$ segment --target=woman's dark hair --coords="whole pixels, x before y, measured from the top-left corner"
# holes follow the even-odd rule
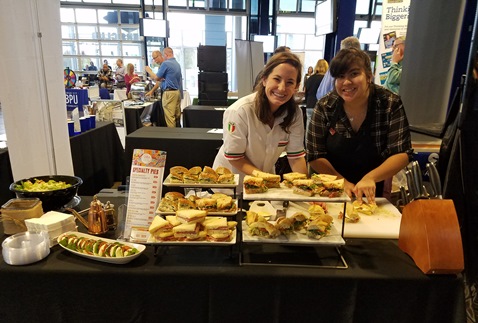
[[[373,79],[373,75],[371,67],[371,61],[369,55],[361,49],[351,48],[347,49],[341,49],[331,62],[329,70],[332,77],[336,78],[343,74],[347,73],[347,72],[353,65],[357,65],[364,70],[364,71],[371,81]]]
[[[282,52],[272,56],[267,63],[261,72],[261,78],[255,89],[257,93],[254,104],[256,114],[260,121],[264,123],[268,123],[273,119],[281,115],[287,111],[287,115],[284,120],[280,125],[283,130],[289,133],[288,129],[293,120],[298,107],[298,105],[293,96],[276,111],[272,115],[271,111],[269,101],[265,92],[265,88],[262,81],[268,77],[277,66],[284,63],[293,66],[297,71],[296,84],[299,86],[301,79],[302,64],[298,56],[290,52]]]

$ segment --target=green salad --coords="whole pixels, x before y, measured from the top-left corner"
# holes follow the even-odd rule
[[[50,180],[46,182],[42,180],[36,179],[35,179],[33,183],[29,180],[25,181],[20,184],[15,185],[15,189],[20,191],[35,192],[50,191],[64,189],[73,186],[62,181],[60,181]]]

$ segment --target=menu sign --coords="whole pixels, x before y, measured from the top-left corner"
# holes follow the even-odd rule
[[[128,200],[124,236],[129,240],[137,242],[146,242],[149,235],[148,230],[149,226],[153,220],[158,203],[162,193],[162,188],[166,158],[166,152],[157,150],[135,149],[133,155],[131,168]]]

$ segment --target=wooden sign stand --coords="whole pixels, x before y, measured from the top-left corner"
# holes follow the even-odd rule
[[[462,272],[464,268],[464,261],[462,241],[456,211],[452,200],[427,199],[413,201],[405,206],[403,210],[398,243],[400,249],[409,255],[424,274],[454,274]]]

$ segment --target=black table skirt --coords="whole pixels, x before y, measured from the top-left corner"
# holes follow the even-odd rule
[[[112,122],[98,122],[97,127],[79,135],[70,138],[70,143],[74,170],[74,174],[82,178],[83,182],[78,191],[78,195],[94,195],[103,189],[112,187],[115,182],[121,182],[124,176],[124,151],[115,126]]]
[[[238,266],[239,245],[228,247],[170,247],[155,256],[153,246],[148,245],[144,253],[129,264],[117,265],[102,263],[80,257],[55,246],[47,258],[37,263],[25,266],[10,266],[0,260],[0,319],[4,322],[130,322],[376,322],[441,322],[465,322],[463,282],[461,275],[424,275],[407,255],[398,248],[396,240],[384,240],[348,239],[342,250],[349,269],[327,269],[269,266]],[[92,198],[82,198],[83,205],[87,205]],[[113,198],[112,202],[117,205],[123,202]]]
[[[183,109],[183,119],[184,127],[199,128],[223,128],[223,116],[225,107],[217,106],[211,106],[191,105]]]
[[[10,184],[13,182],[13,177],[10,160],[9,156],[8,149],[0,149],[0,206],[16,196],[9,189]]]

